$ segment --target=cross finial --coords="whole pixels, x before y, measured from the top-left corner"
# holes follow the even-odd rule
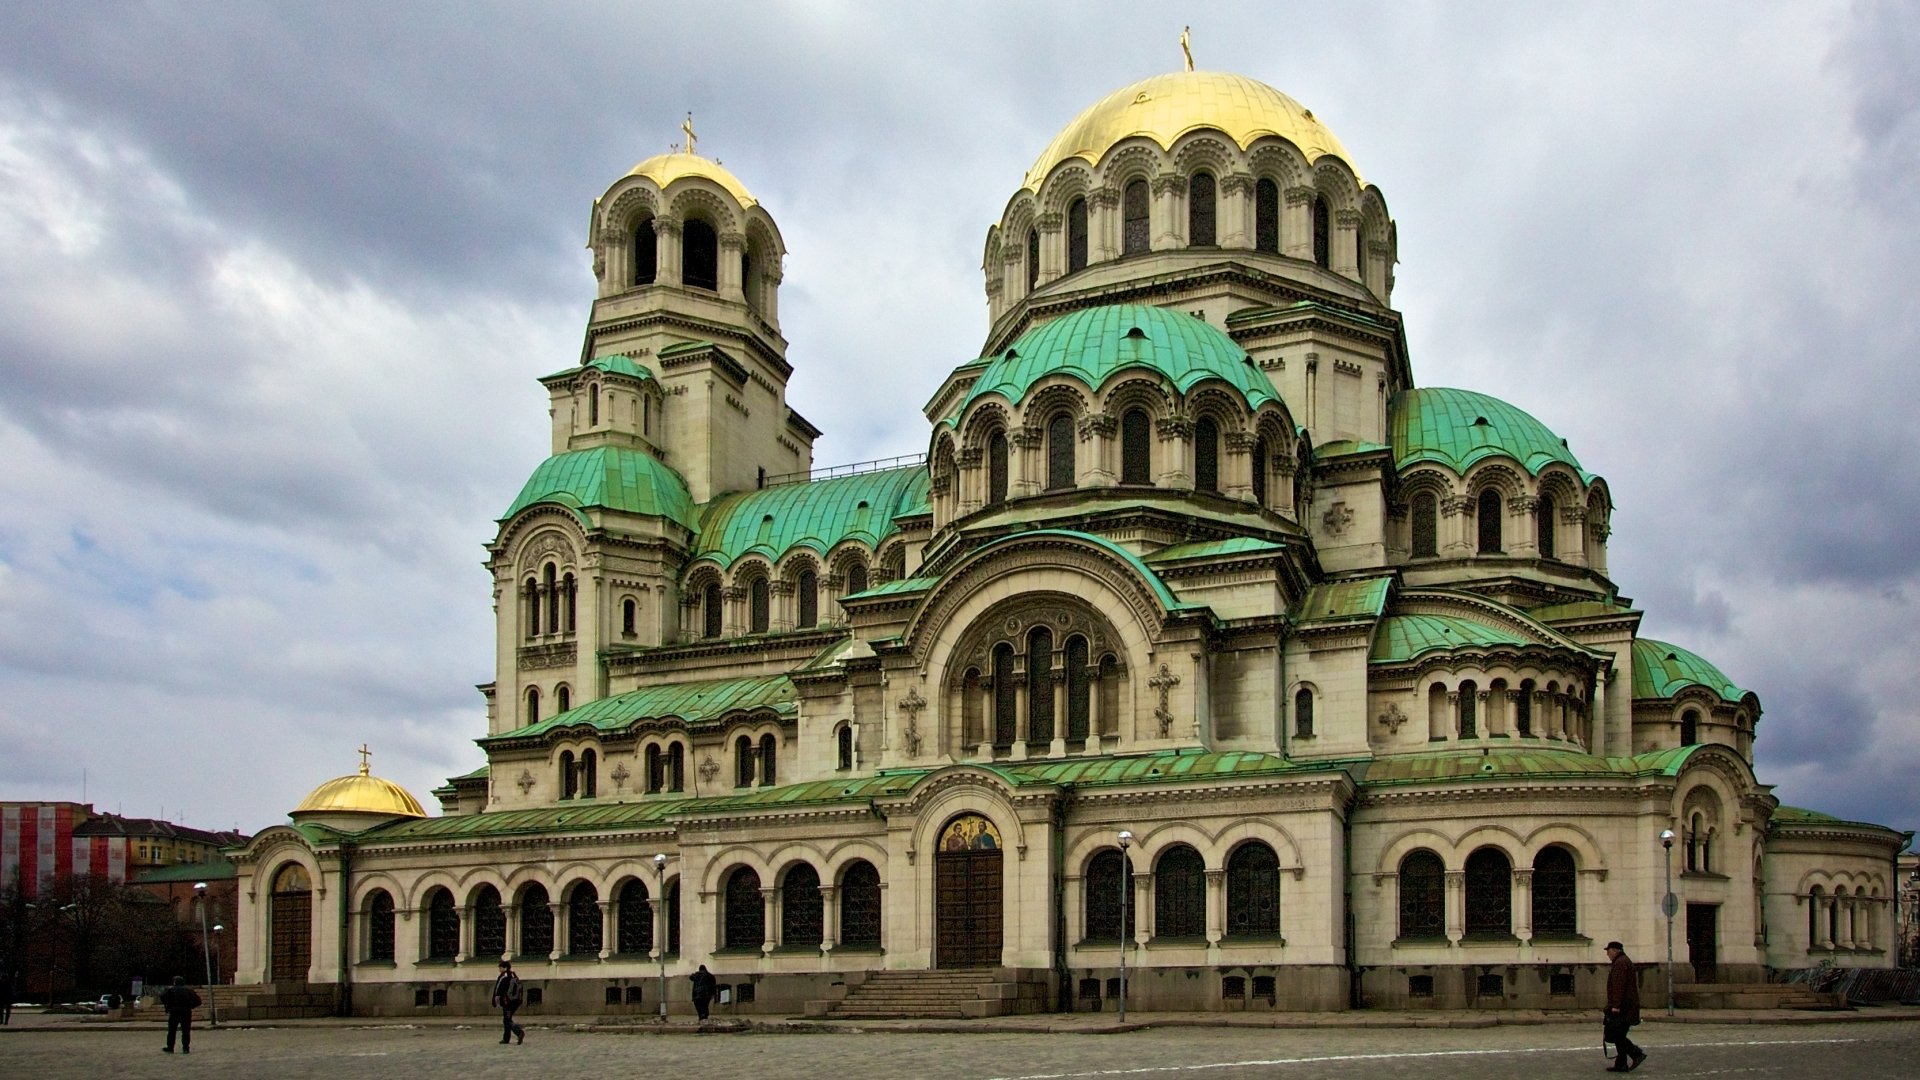
[[[686,119],[683,123],[682,130],[687,137],[686,146],[686,153],[695,154],[696,138],[691,112],[688,112]]]
[[[1195,70],[1194,62],[1190,46],[1190,26],[1184,26],[1179,40],[1185,61],[1185,70],[1191,72]]]
[[[362,759],[359,768],[359,773],[363,776],[370,775],[369,762],[371,751],[364,742],[358,751]]]

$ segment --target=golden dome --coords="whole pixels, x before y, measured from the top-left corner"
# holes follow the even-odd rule
[[[1307,109],[1290,97],[1258,81],[1228,73],[1183,71],[1155,76],[1113,92],[1084,111],[1060,132],[1026,175],[1025,187],[1036,192],[1053,168],[1075,156],[1096,164],[1109,149],[1126,138],[1144,136],[1166,149],[1187,132],[1203,128],[1219,129],[1244,149],[1261,136],[1277,135],[1296,145],[1310,162],[1324,155],[1334,155],[1354,168],[1352,159],[1330,130]]]
[[[717,184],[727,191],[745,208],[757,205],[756,200],[736,177],[718,163],[697,154],[683,151],[673,151],[644,160],[635,166],[628,175],[645,177],[651,180],[663,191],[673,182],[686,177],[703,178]]]
[[[426,817],[425,813],[418,801],[402,787],[390,781],[370,775],[368,766],[363,760],[358,773],[330,780],[315,788],[292,813],[348,813],[378,815],[389,817]]]

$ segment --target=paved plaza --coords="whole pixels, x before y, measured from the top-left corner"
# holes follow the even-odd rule
[[[1602,1075],[1605,1063],[1598,1042],[1599,1025],[1559,1023],[1478,1028],[1328,1027],[1285,1029],[1242,1027],[1162,1027],[1118,1033],[818,1029],[794,1033],[667,1034],[642,1028],[531,1027],[525,1046],[500,1046],[491,1027],[448,1024],[410,1025],[231,1027],[197,1032],[193,1056],[164,1055],[159,1027],[113,1025],[57,1030],[30,1024],[0,1031],[0,1077],[28,1079],[73,1077],[383,1078],[594,1077],[636,1076],[785,1078],[853,1076],[923,1080],[1059,1080],[1081,1077],[1309,1078],[1393,1075],[1408,1078],[1473,1076],[1476,1080]],[[1635,1034],[1652,1054],[1641,1076],[1913,1077],[1920,1057],[1920,1022],[1911,1021],[1774,1024],[1646,1023]]]

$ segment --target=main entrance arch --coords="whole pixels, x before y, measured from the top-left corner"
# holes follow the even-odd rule
[[[289,863],[276,872],[271,885],[270,910],[271,952],[268,979],[274,983],[305,982],[311,965],[312,891],[310,879],[304,867],[297,863]]]
[[[1000,965],[1003,948],[1003,844],[998,830],[990,820],[978,814],[964,814],[951,820],[940,833],[935,863],[936,966],[942,968],[974,968]]]

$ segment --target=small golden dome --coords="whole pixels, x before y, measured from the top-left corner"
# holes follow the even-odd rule
[[[685,177],[698,177],[712,181],[727,191],[745,208],[757,205],[756,200],[736,177],[718,163],[697,154],[678,150],[648,158],[636,165],[628,175],[647,177],[663,190],[676,181]]]
[[[368,764],[363,760],[357,773],[330,780],[315,788],[292,813],[296,815],[311,813],[344,813],[378,815],[388,817],[426,817],[425,813],[418,801],[402,787],[390,781],[370,775]]]
[[[1216,128],[1231,137],[1243,150],[1260,137],[1277,134],[1299,148],[1310,162],[1324,155],[1336,156],[1358,172],[1351,157],[1330,130],[1294,99],[1258,81],[1228,73],[1183,71],[1155,76],[1113,92],[1078,115],[1048,146],[1025,177],[1025,187],[1036,192],[1055,167],[1070,158],[1079,157],[1096,164],[1112,146],[1129,137],[1148,137],[1165,150],[1187,132],[1203,128]]]

